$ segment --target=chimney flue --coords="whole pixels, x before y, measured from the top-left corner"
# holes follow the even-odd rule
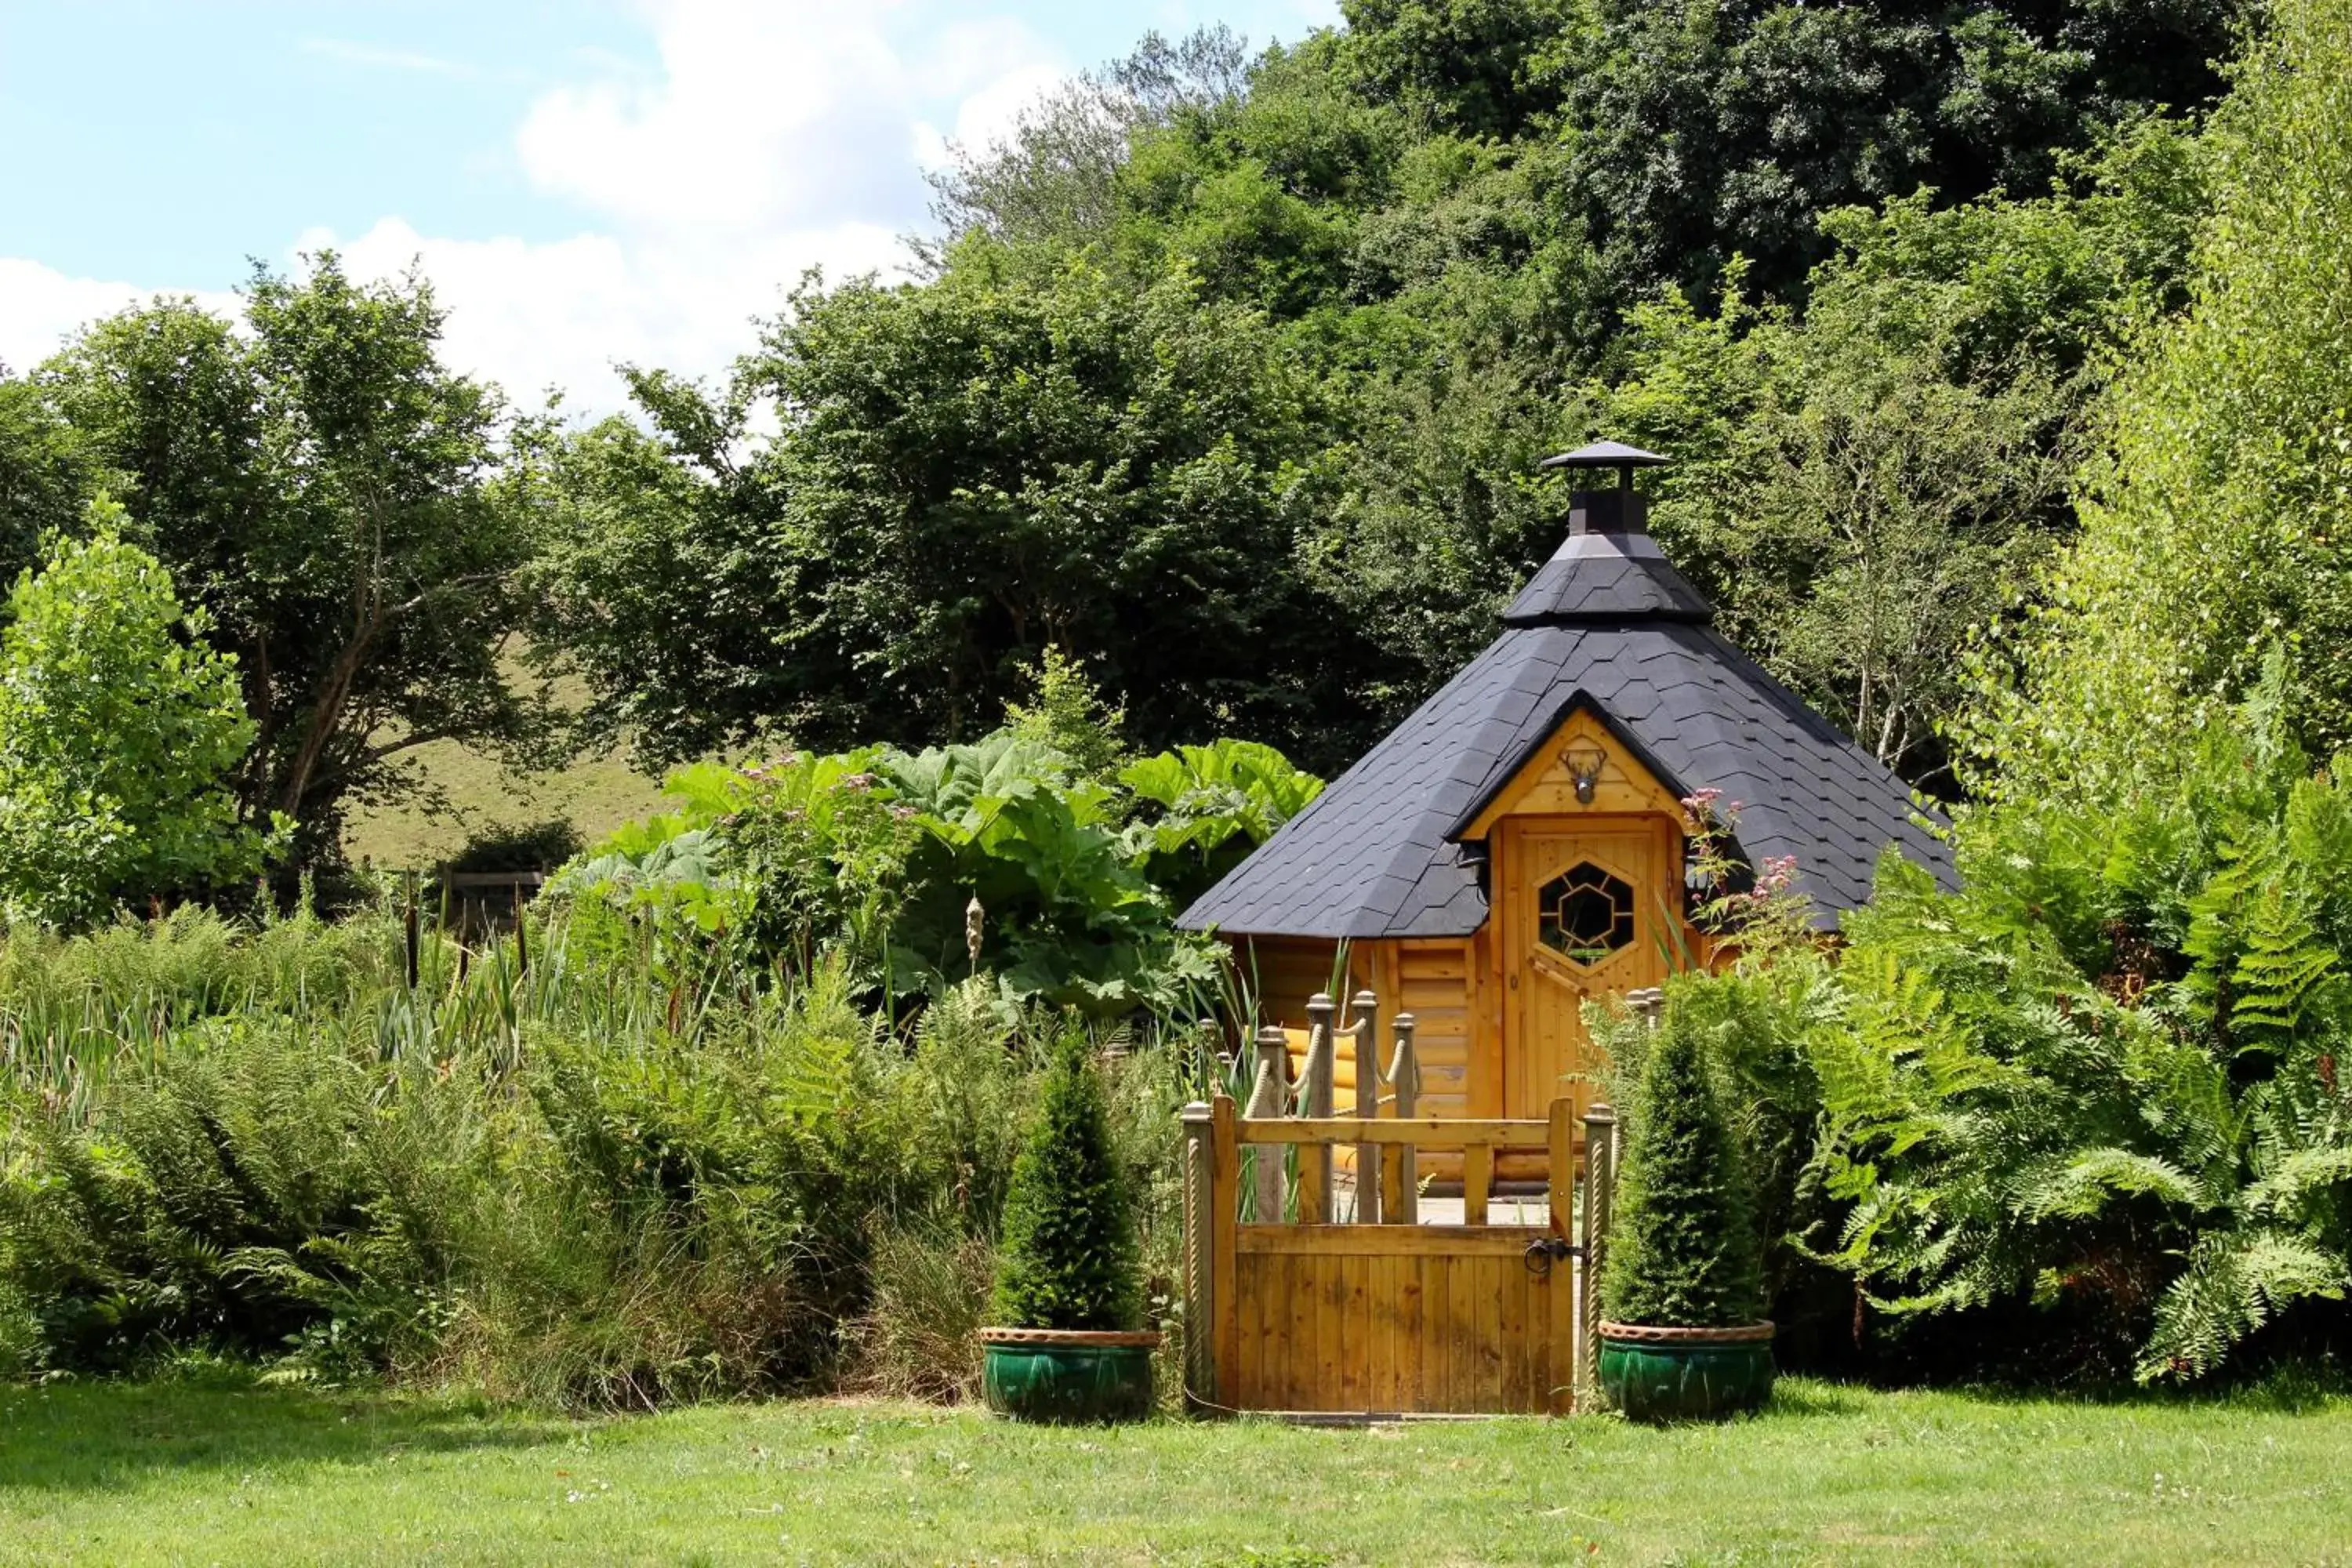
[[[1668,460],[1664,457],[1617,442],[1603,441],[1543,459],[1540,468],[1545,470],[1566,468],[1579,470],[1578,479],[1583,481],[1591,469],[1616,468],[1620,482],[1614,489],[1577,488],[1570,494],[1570,531],[1572,536],[1591,533],[1643,533],[1646,531],[1646,500],[1633,484],[1636,468],[1661,466]]]

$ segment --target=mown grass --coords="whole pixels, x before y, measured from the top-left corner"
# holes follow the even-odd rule
[[[1645,1431],[1604,1417],[1313,1431],[1254,1421],[1068,1431],[1018,1427],[973,1412],[862,1401],[708,1405],[645,1417],[572,1422],[429,1398],[152,1383],[0,1388],[0,1562],[1057,1562],[1412,1563],[1948,1560],[2099,1563],[2352,1561],[2352,1525],[2340,1479],[2352,1458],[2352,1401],[2153,1401],[2107,1405],[1953,1394],[1876,1394],[1794,1381],[1766,1417],[1725,1427]]]

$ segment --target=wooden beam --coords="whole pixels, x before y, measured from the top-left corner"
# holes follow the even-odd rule
[[[1548,1229],[1536,1226],[1360,1226],[1343,1225],[1243,1225],[1236,1228],[1236,1249],[1241,1256],[1505,1257],[1522,1259],[1528,1246],[1548,1237]]]
[[[1215,1322],[1205,1331],[1213,1333],[1217,1402],[1230,1410],[1239,1400],[1241,1339],[1236,1256],[1237,1206],[1240,1192],[1238,1146],[1235,1137],[1235,1104],[1230,1096],[1219,1095],[1211,1107],[1211,1297]]]
[[[1244,1118],[1236,1126],[1241,1144],[1333,1144],[1358,1142],[1431,1147],[1546,1150],[1549,1144],[1550,1122],[1537,1119],[1461,1119],[1441,1118],[1383,1119],[1368,1122],[1350,1118]]]

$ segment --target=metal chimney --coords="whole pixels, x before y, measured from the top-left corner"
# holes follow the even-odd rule
[[[1544,470],[1560,469],[1591,470],[1614,468],[1620,474],[1616,489],[1572,489],[1570,499],[1570,532],[1573,536],[1597,532],[1646,534],[1646,500],[1633,486],[1635,468],[1660,466],[1669,461],[1664,457],[1615,441],[1602,441],[1542,459],[1539,468]]]

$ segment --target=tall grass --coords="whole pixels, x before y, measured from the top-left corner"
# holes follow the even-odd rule
[[[602,1407],[859,1380],[947,1397],[969,1387],[967,1331],[1040,1063],[1074,1018],[1008,1012],[982,983],[946,996],[907,1029],[859,1010],[837,965],[794,984],[730,954],[579,942],[543,921],[471,946],[429,930],[421,935],[413,987],[403,921],[383,907],[332,923],[306,913],[242,925],[197,910],[70,939],[24,935],[0,944],[0,1367],[124,1371],[194,1352],[259,1358],[286,1376],[463,1381],[500,1395]],[[1157,1274],[1174,1276],[1173,1110],[1203,1071],[1204,1049],[1183,1042],[1110,1052],[1124,1156],[1133,1163]]]

